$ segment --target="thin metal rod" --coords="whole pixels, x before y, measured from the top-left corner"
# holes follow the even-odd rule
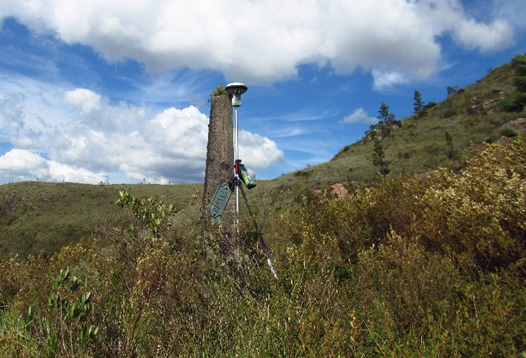
[[[235,156],[234,160],[239,159],[239,155],[238,138],[238,107],[235,107]]]
[[[252,211],[245,193],[240,181],[237,179],[236,186],[237,189],[241,188],[241,192],[245,201],[247,207],[249,212],[250,217],[251,217],[258,236],[258,240],[263,250],[272,273],[277,280],[278,278],[277,272],[272,261],[272,253],[266,244],[264,240],[254,215]]]
[[[240,188],[236,187],[236,222],[238,225],[239,221],[239,189]]]
[[[236,163],[236,160],[239,159],[238,137],[238,108],[236,105],[235,110],[235,132],[234,136],[235,142],[235,154],[234,163]],[[239,188],[240,187],[236,186],[236,223],[239,223]],[[238,177],[238,173],[237,173],[234,165],[234,174],[237,178]]]

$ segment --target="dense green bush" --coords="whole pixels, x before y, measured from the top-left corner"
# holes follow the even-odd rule
[[[409,356],[476,357],[491,356],[524,357],[526,353],[526,248],[526,139],[522,136],[508,143],[487,145],[476,154],[461,174],[442,169],[425,177],[398,177],[382,179],[373,187],[358,189],[347,198],[314,199],[295,215],[285,216],[278,231],[286,249],[275,251],[279,281],[272,275],[249,224],[241,223],[236,249],[224,253],[224,236],[210,227],[208,238],[199,238],[200,226],[173,226],[173,207],[159,200],[140,199],[122,192],[118,201],[131,214],[118,226],[104,228],[90,243],[65,247],[52,257],[11,258],[0,263],[0,357],[64,356],[89,357],[215,356],[268,357]]]
[[[499,131],[499,134],[504,137],[509,138],[516,138],[518,135],[513,129],[509,128],[503,128],[503,129]]]
[[[512,112],[521,112],[526,104],[526,56],[518,54],[512,59],[512,65],[516,75],[513,79],[513,83],[517,91],[514,97],[509,99],[503,100],[500,102],[501,106],[505,111]]]

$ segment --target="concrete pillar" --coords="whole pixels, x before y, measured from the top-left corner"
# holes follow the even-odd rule
[[[205,223],[211,222],[209,208],[215,193],[218,187],[227,183],[233,174],[234,168],[233,121],[231,100],[228,95],[220,95],[211,97],[211,106],[208,137],[206,166],[203,201],[203,212],[202,216]],[[228,204],[223,213],[221,220],[220,228],[229,238],[234,230],[235,210],[235,194],[233,193]]]

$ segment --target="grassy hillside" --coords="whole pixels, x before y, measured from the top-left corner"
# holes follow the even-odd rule
[[[25,182],[0,185],[0,256],[9,256],[18,253],[24,256],[42,252],[51,254],[67,243],[89,238],[99,225],[118,221],[122,213],[114,204],[120,190],[126,190],[139,197],[157,197],[173,204],[181,211],[178,217],[179,221],[194,220],[199,217],[203,185],[87,185],[68,183]],[[442,166],[453,169],[462,169],[468,157],[467,148],[499,140],[502,128],[511,127],[515,132],[523,131],[526,126],[518,119],[526,117],[526,113],[507,113],[500,110],[499,101],[514,96],[515,90],[512,81],[514,74],[510,63],[489,72],[487,76],[476,83],[459,90],[444,101],[429,108],[425,116],[414,116],[403,119],[401,128],[394,131],[393,135],[381,140],[392,177],[398,174],[425,173]],[[361,141],[343,148],[331,161],[281,176],[273,180],[258,182],[258,188],[248,193],[251,204],[266,232],[271,234],[274,229],[273,222],[282,214],[297,208],[300,199],[312,197],[313,188],[326,189],[333,183],[342,182],[351,190],[378,179],[378,169],[372,163],[373,141],[365,135]],[[446,132],[450,134],[452,146],[446,141]]]
[[[119,221],[124,214],[115,203],[121,190],[125,190],[139,197],[156,197],[174,204],[177,210],[188,208],[195,202],[201,199],[202,185],[148,185],[144,184],[130,185],[92,185],[69,183],[22,182],[0,185],[0,257],[11,256],[16,253],[23,255],[46,253],[50,255],[68,243],[89,239],[100,225],[110,225]]]
[[[440,166],[456,169],[463,167],[467,158],[465,150],[471,146],[498,140],[501,136],[499,132],[506,126],[513,127],[512,121],[526,116],[524,113],[507,113],[502,111],[498,101],[512,97],[515,91],[512,81],[514,73],[509,63],[492,71],[478,82],[459,90],[444,101],[428,109],[425,117],[412,116],[402,120],[402,127],[394,131],[394,137],[381,139],[392,175],[403,173],[418,173],[427,172]],[[343,148],[331,161],[296,172],[291,175],[303,180],[307,186],[319,186],[324,187],[328,184],[343,180],[361,183],[371,181],[378,173],[378,169],[372,165],[373,141],[365,136],[361,141]],[[449,156],[449,148],[445,138],[447,131],[452,138],[454,156]],[[515,131],[526,131],[526,125],[514,127]]]
[[[509,128],[516,132],[526,131],[526,109],[519,113],[509,113],[502,110],[499,102],[514,96],[516,90],[513,84],[514,71],[509,63],[490,71],[490,73],[476,83],[459,90],[444,101],[428,108],[426,115],[421,117],[417,115],[403,119],[401,128],[395,130],[393,135],[381,140],[389,166],[391,178],[401,174],[426,174],[440,167],[458,170],[464,168],[471,155],[469,149],[480,149],[483,143],[498,142],[502,136],[502,129]],[[258,189],[250,193],[261,220],[272,224],[272,217],[278,217],[285,212],[297,209],[298,203],[312,198],[314,189],[329,190],[333,183],[343,183],[351,192],[360,187],[371,185],[380,179],[379,169],[373,165],[372,157],[374,144],[372,139],[365,136],[360,141],[343,148],[328,162],[283,175],[271,181],[260,181]],[[453,146],[452,151],[446,139],[446,131],[451,137]],[[271,234],[273,228],[267,228]]]

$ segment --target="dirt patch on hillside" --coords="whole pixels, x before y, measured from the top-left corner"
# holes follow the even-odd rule
[[[499,130],[506,128],[510,128],[516,132],[525,132],[526,130],[526,118],[518,118],[516,119],[508,122],[504,124],[499,127]]]

